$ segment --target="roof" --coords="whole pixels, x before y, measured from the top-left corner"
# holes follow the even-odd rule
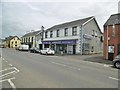
[[[86,18],[73,21],[61,24],[53,26],[53,27],[46,29],[48,30],[55,29],[63,27],[72,26],[77,24],[81,25],[88,21],[89,20],[93,18],[93,16],[91,17]]]
[[[34,36],[41,32],[41,30],[37,31],[36,31],[28,33],[22,36],[22,37],[33,36]]]
[[[19,39],[21,39],[17,36],[8,36],[10,37],[6,37],[5,40],[10,40],[16,37]]]
[[[104,26],[116,24],[120,24],[120,13],[116,14],[111,15],[104,25]]]

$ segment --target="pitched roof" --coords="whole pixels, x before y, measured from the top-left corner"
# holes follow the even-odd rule
[[[42,31],[40,30],[38,31],[36,31],[28,33],[22,36],[23,37],[32,36],[36,35],[40,32]]]
[[[17,36],[8,36],[10,37],[6,37],[5,40],[10,40],[16,37],[19,39],[21,39]]]
[[[110,16],[110,17],[106,22],[104,25],[104,26],[116,24],[120,24],[120,13],[116,14],[114,14]]]
[[[61,24],[53,26],[53,27],[46,29],[48,30],[55,29],[63,27],[72,26],[77,24],[81,25],[89,20],[93,18],[93,16],[91,17],[86,18],[73,21]]]

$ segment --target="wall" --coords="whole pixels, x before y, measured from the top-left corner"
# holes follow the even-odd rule
[[[103,33],[102,35],[95,21],[95,19],[91,20],[89,23],[85,24],[84,28],[83,26],[83,34],[91,35],[92,36],[90,42],[89,40],[90,46],[90,51],[92,54],[91,50],[92,52],[92,46],[94,46],[94,52],[92,53],[98,53],[103,52],[103,44],[100,40],[101,36],[103,36]],[[97,37],[93,36],[92,37],[93,31],[94,29],[95,33],[97,30]]]
[[[15,48],[16,46],[14,45],[17,45],[18,48],[21,44],[21,41],[16,37],[11,40],[10,41],[10,48]],[[13,41],[13,45],[12,43]],[[15,43],[16,42],[18,43]]]
[[[108,34],[109,40],[108,41],[108,45],[112,46],[113,44],[115,47],[115,51],[114,49],[115,53],[114,51],[114,57],[117,55],[118,51],[118,46],[116,45],[120,44],[120,25],[115,25],[115,36],[113,36],[113,26],[108,26]],[[108,49],[107,48],[107,27],[104,27],[104,58],[107,59],[108,59],[107,54]]]

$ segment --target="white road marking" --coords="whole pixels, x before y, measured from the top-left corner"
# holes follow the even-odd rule
[[[110,67],[114,65],[110,65],[104,64],[104,67]]]
[[[9,61],[4,61],[7,62]]]
[[[10,79],[15,79],[15,77],[11,78],[2,80],[0,80],[0,82],[8,81]]]
[[[19,70],[15,67],[11,67],[13,68],[8,68],[0,71],[0,72],[5,71],[12,69],[13,69],[15,70],[4,74],[0,76],[0,79],[3,78],[10,76],[11,74],[15,74],[19,72],[21,70]]]
[[[4,57],[3,60],[5,60]]]
[[[73,69],[78,70],[80,70],[80,68],[73,67],[63,64],[55,62],[51,62],[51,63],[62,66]]]
[[[12,79],[8,79],[8,81],[12,87],[14,89],[12,90],[16,90],[16,86],[14,84],[11,80]]]
[[[8,75],[16,72],[17,71],[13,71],[8,73],[7,73],[0,76],[0,78]]]
[[[113,77],[109,77],[109,79],[117,80],[118,82],[119,79]]]
[[[14,65],[10,64],[8,65],[12,66]]]
[[[11,68],[7,68],[3,70],[0,70],[0,72],[5,71],[12,69],[14,69],[14,67],[9,67]]]

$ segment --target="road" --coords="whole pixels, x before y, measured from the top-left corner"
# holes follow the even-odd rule
[[[74,58],[69,58],[61,56],[53,56],[47,55],[49,56],[37,54],[27,52],[23,52],[12,49],[8,49],[6,48],[2,50],[2,55],[1,59],[2,63],[2,70],[4,71],[0,71],[1,72],[3,72],[3,76],[0,76],[4,78],[1,80],[0,81],[2,84],[3,88],[118,88],[118,80],[119,82],[118,75],[118,70],[114,68],[109,67],[105,67],[105,66],[101,64],[91,63],[87,61],[77,60],[72,59]]]

